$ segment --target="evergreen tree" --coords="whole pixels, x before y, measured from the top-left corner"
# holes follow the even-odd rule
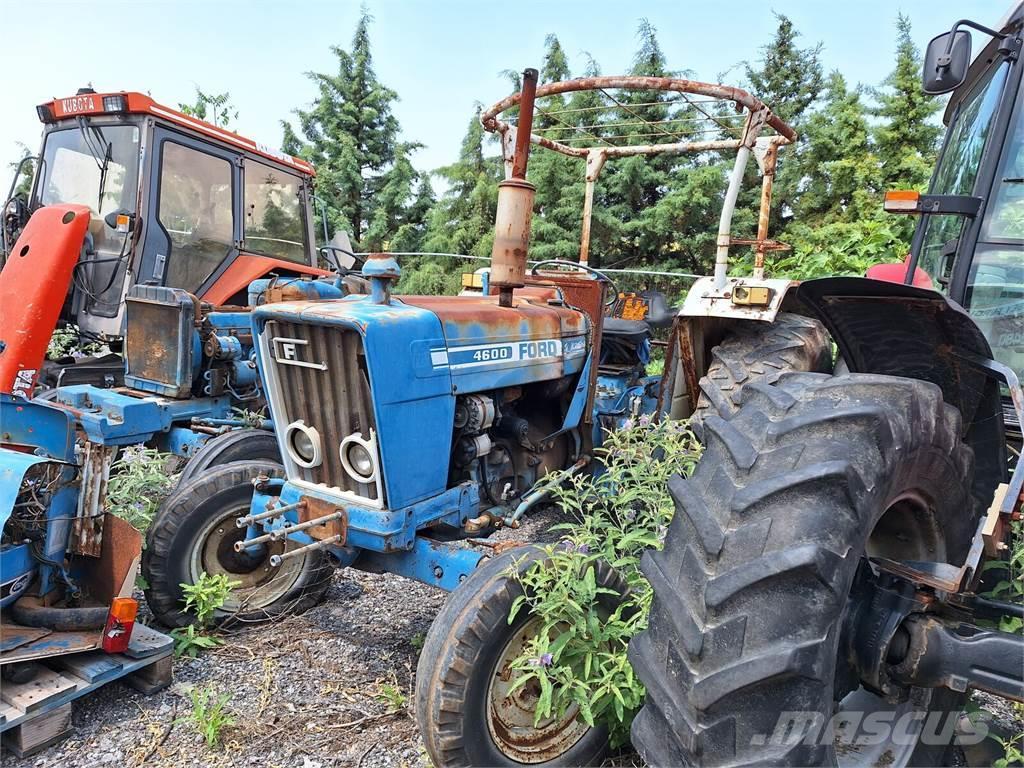
[[[786,15],[776,14],[778,25],[773,39],[761,49],[761,57],[756,64],[744,63],[744,71],[752,93],[766,103],[773,112],[790,125],[797,126],[807,111],[816,100],[824,84],[823,70],[820,61],[821,43],[808,48],[798,48],[796,41],[800,34]]]
[[[878,164],[871,139],[867,107],[862,103],[858,88],[850,89],[841,74],[833,72],[828,79],[823,107],[805,119],[801,140],[797,146],[782,150],[792,153],[789,160],[801,179],[801,187],[798,197],[792,202],[794,221],[809,225],[843,221],[852,222],[877,216],[880,210],[878,203],[881,186]]]
[[[532,226],[530,256],[534,260],[557,259],[574,260],[578,258],[581,233],[581,213],[583,204],[585,164],[581,159],[537,147],[532,147],[529,170],[529,179],[537,188]],[[566,113],[567,99],[562,93],[544,99],[534,118],[534,132],[564,143],[570,142],[578,134],[573,128],[580,122],[572,120],[571,113]],[[545,41],[545,53],[540,73],[541,84],[571,79],[571,73],[565,53],[555,35],[548,35]]]
[[[773,186],[771,215],[769,221],[769,236],[777,237],[792,213],[804,177],[803,170],[794,160],[805,139],[805,120],[824,87],[824,76],[820,59],[821,43],[802,49],[797,43],[800,33],[786,15],[776,14],[778,22],[774,36],[762,49],[757,63],[744,63],[744,71],[750,92],[765,103],[778,116],[798,133],[798,145],[781,148]],[[752,237],[756,228],[760,196],[761,176],[751,162],[738,205],[733,231]]]
[[[373,70],[368,28],[372,18],[364,11],[359,19],[349,52],[337,46],[331,48],[339,60],[337,74],[307,73],[320,90],[309,110],[297,110],[301,138],[288,122],[284,122],[284,151],[301,156],[316,166],[318,176],[318,195],[328,204],[329,230],[344,229],[359,248],[374,218],[377,194],[390,181],[386,175],[395,160],[399,125],[391,110],[398,94],[379,82]]]
[[[481,110],[479,106],[463,140],[458,161],[435,172],[447,183],[448,189],[432,208],[425,234],[424,247],[427,251],[489,256],[493,237],[493,226],[497,200],[497,185],[503,176],[500,158],[484,156],[485,132],[479,118]]]
[[[369,251],[396,250],[408,250],[404,248],[395,248],[391,242],[403,227],[420,223],[412,220],[415,213],[411,207],[415,192],[415,188],[420,176],[411,163],[410,154],[420,145],[408,144],[400,144],[396,149],[393,165],[381,178],[379,188],[374,197],[374,206],[371,220],[363,241],[363,247]],[[407,232],[402,240],[408,240]]]
[[[873,113],[883,120],[876,130],[876,141],[881,162],[882,182],[888,187],[923,188],[928,181],[934,161],[941,126],[932,118],[941,107],[941,102],[924,94],[921,88],[920,54],[911,37],[911,25],[908,18],[900,14],[897,21],[898,32],[895,67],[879,89],[873,91],[878,104]]]

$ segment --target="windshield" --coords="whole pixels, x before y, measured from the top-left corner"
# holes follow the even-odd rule
[[[41,179],[36,189],[36,205],[71,203],[88,206],[92,215],[88,231],[92,235],[94,254],[77,266],[74,275],[75,284],[85,295],[87,309],[94,314],[115,317],[119,309],[124,272],[128,261],[129,235],[108,227],[103,217],[116,210],[135,214],[138,191],[138,173],[140,150],[140,131],[136,125],[101,125],[80,118],[78,124],[47,133],[43,150]]]
[[[982,156],[1006,80],[1009,64],[1005,61],[1001,66],[994,68],[966,97],[956,111],[930,188],[931,194],[969,195],[973,193]],[[928,274],[937,290],[946,290],[957,240],[962,230],[964,219],[958,216],[925,216],[921,224],[925,229],[917,266]]]
[[[971,270],[967,303],[970,312],[990,341],[995,357],[1015,370],[1024,379],[1024,90],[1018,97],[991,191],[991,202],[986,211]]]

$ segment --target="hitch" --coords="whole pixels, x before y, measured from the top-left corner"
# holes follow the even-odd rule
[[[928,688],[944,687],[961,692],[974,688],[1020,702],[1024,700],[1024,636],[984,629],[964,623],[952,629],[931,616],[916,614],[908,617],[896,632],[889,646],[887,661],[892,665],[889,670],[892,679],[904,684]]]

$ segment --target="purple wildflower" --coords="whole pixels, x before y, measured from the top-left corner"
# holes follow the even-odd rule
[[[645,428],[651,425],[651,418],[649,414],[644,414],[639,417],[638,422],[639,426]]]
[[[589,546],[585,543],[577,546],[577,552],[586,555],[589,551]]]
[[[544,653],[540,658],[540,662],[542,666],[546,667],[550,667],[553,662],[553,657],[551,653]]]
[[[633,419],[627,419],[621,424],[621,429],[626,430],[632,429],[634,425]]]

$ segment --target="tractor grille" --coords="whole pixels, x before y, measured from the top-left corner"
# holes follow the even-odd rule
[[[362,339],[357,331],[340,327],[292,323],[274,320],[267,323],[264,331],[270,347],[272,361],[268,374],[276,379],[278,396],[275,400],[275,421],[281,428],[299,420],[318,431],[322,441],[323,460],[319,466],[309,469],[295,466],[299,479],[377,501],[376,485],[357,483],[342,467],[339,452],[340,441],[354,432],[369,440],[371,429],[376,431]],[[297,346],[299,360],[316,368],[280,362],[275,351],[275,338],[301,340],[307,344]]]

